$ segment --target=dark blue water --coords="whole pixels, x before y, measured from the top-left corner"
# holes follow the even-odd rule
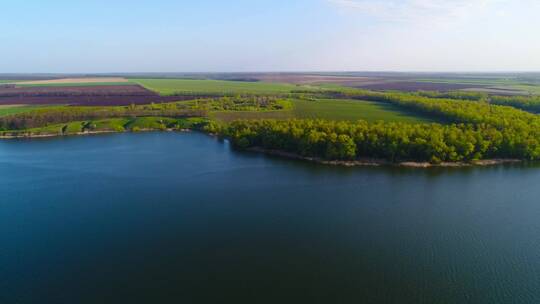
[[[521,166],[465,169],[336,168],[231,151],[227,144],[199,134],[147,133],[39,140],[0,141],[0,303],[538,303],[540,299],[540,167]]]

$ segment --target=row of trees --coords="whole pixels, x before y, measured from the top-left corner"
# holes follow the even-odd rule
[[[206,114],[204,111],[187,109],[176,109],[161,107],[153,108],[150,106],[129,106],[127,107],[61,107],[45,108],[23,113],[8,116],[0,117],[0,131],[13,130],[21,130],[46,126],[52,124],[66,123],[74,121],[96,120],[108,118],[137,117],[153,116],[182,118],[180,117],[200,117]]]
[[[517,95],[513,96],[508,96],[490,95],[486,93],[457,91],[451,92],[429,92],[417,92],[416,94],[420,96],[434,98],[442,98],[463,100],[480,101],[487,102],[491,104],[498,105],[509,106],[533,113],[540,113],[540,96],[521,96]]]
[[[536,113],[540,113],[540,96],[492,96],[488,99],[490,103],[500,105],[511,106],[529,112]]]

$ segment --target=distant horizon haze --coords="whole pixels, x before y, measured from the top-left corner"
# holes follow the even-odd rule
[[[29,0],[22,2],[10,2],[3,4],[0,13],[0,40],[4,46],[0,50],[0,73],[108,74],[129,73],[223,73],[356,71],[425,73],[515,73],[540,71],[540,40],[535,39],[540,23],[537,13],[540,9],[540,0],[390,0],[386,1],[370,0],[267,0],[253,1],[243,0],[223,1],[211,0],[189,1],[157,0],[128,1],[120,0],[112,2],[101,0],[78,2],[63,0],[38,1]]]

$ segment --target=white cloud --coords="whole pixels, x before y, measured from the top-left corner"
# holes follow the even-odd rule
[[[386,21],[413,23],[454,23],[462,21],[484,12],[492,5],[508,2],[510,0],[326,0],[340,8],[347,10],[351,10],[362,13],[362,14]]]

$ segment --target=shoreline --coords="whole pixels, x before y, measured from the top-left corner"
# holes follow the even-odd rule
[[[258,147],[251,147],[245,151],[263,154],[304,161],[315,163],[323,165],[349,167],[377,167],[384,166],[414,168],[432,168],[436,167],[449,168],[474,167],[480,167],[495,166],[505,164],[511,164],[522,163],[524,160],[516,159],[487,159],[468,162],[443,162],[436,164],[425,162],[403,161],[405,162],[393,162],[382,159],[366,158],[355,160],[325,160],[321,158],[313,157],[306,157],[298,154],[278,150],[266,149]],[[188,129],[141,129],[136,131],[125,130],[125,131],[106,130],[98,131],[88,131],[68,134],[54,133],[36,134],[38,133],[25,133],[4,135],[0,135],[0,140],[21,139],[30,139],[62,137],[95,135],[104,134],[150,132],[156,131],[169,132],[191,132],[194,130]],[[214,134],[208,134],[210,137]]]
[[[27,133],[4,135],[0,135],[0,140],[21,139],[47,138],[62,137],[80,136],[95,135],[104,134],[127,133],[132,133],[151,132],[155,131],[172,132],[191,132],[191,129],[167,129],[163,130],[159,129],[140,129],[136,131],[125,130],[123,131],[108,130],[96,131],[89,131],[73,133],[64,134],[60,133],[46,133],[42,134],[36,133]]]
[[[447,168],[476,167],[483,167],[500,165],[505,164],[511,164],[522,163],[524,160],[514,159],[488,159],[469,162],[442,162],[438,164],[435,164],[427,162],[415,162],[411,161],[397,162],[392,162],[382,159],[378,159],[368,158],[348,161],[338,160],[326,160],[315,157],[306,157],[293,153],[256,147],[246,149],[249,152],[258,153],[298,160],[306,161],[324,165],[350,167],[374,167],[387,166],[413,168],[434,168],[438,167]]]

